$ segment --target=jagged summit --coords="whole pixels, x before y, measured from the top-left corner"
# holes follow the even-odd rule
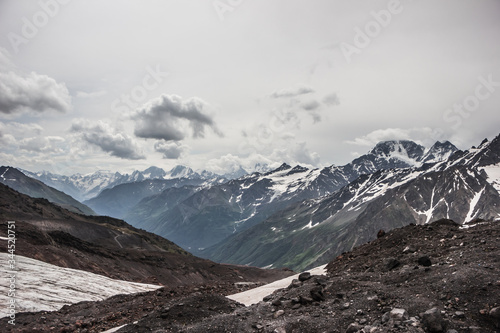
[[[409,140],[392,140],[380,142],[367,154],[360,157],[360,160],[368,160],[374,163],[377,168],[388,168],[395,167],[399,168],[404,167],[419,166],[425,163],[434,163],[446,160],[459,149],[448,141],[443,142],[437,141],[433,146],[428,149],[419,144]]]
[[[433,163],[445,160],[449,158],[452,154],[459,150],[458,148],[450,142],[448,141],[443,142],[437,141],[430,149],[426,151],[425,155],[422,157],[421,162],[424,163]]]
[[[420,157],[424,154],[425,148],[421,145],[409,140],[393,140],[380,142],[368,153],[374,155],[379,157],[392,158],[392,157],[403,158],[418,161]]]
[[[277,173],[282,171],[287,170],[292,168],[289,164],[285,163],[283,163],[277,168],[266,173],[265,174],[265,175],[269,175]]]
[[[168,172],[169,177],[172,178],[187,178],[199,176],[199,175],[190,168],[182,165],[177,165]]]

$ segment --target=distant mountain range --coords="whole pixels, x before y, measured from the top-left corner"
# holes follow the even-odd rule
[[[44,183],[68,194],[80,201],[88,200],[97,196],[104,190],[122,184],[138,182],[155,179],[174,179],[183,178],[200,180],[223,179],[227,177],[217,175],[205,170],[198,173],[188,167],[179,165],[168,171],[153,166],[143,171],[135,171],[130,174],[122,174],[118,172],[104,171],[98,171],[94,173],[84,175],[80,174],[76,174],[69,176],[54,174],[46,171],[38,172],[33,172],[25,170],[21,170],[25,175],[43,182]]]
[[[450,142],[437,142],[428,149],[414,142],[406,140],[380,142],[366,154],[345,165],[313,169],[298,165],[293,167],[285,163],[273,171],[261,166],[262,171],[229,180],[208,172],[198,173],[187,167],[178,166],[167,172],[157,167],[153,167],[127,175],[99,172],[91,175],[66,177],[40,173],[36,177],[49,180],[61,187],[65,184],[74,188],[82,195],[99,194],[83,203],[99,214],[122,218],[134,226],[157,234],[170,240],[192,253],[215,261],[264,267],[288,267],[295,270],[300,270],[327,262],[332,257],[374,238],[379,229],[390,229],[412,223],[422,224],[445,217],[463,224],[478,219],[494,220],[500,218],[500,146],[498,137],[466,151],[460,151]]]
[[[190,193],[186,191],[173,201],[169,193],[149,197],[140,202],[123,217],[135,226],[158,234],[172,240],[184,248],[197,254],[212,256],[203,249],[213,246],[231,236],[259,224],[274,214],[294,203],[309,199],[317,198],[334,193],[362,175],[385,169],[404,168],[425,165],[428,161],[445,160],[458,149],[449,142],[438,142],[429,149],[411,141],[387,141],[378,144],[366,154],[343,166],[333,166],[320,169],[311,169],[300,166],[291,167],[285,163],[275,170],[264,173],[255,173],[220,184],[215,184]],[[247,262],[239,261],[240,265]]]

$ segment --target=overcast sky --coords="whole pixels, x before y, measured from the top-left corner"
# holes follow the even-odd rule
[[[345,164],[381,140],[412,139],[428,147],[438,140],[449,140],[463,150],[500,134],[500,0],[347,1],[321,0],[140,0],[0,0],[0,160],[2,165],[10,165],[34,171],[45,170],[63,174],[88,173],[101,169],[125,172],[154,165],[168,169],[178,164],[224,173],[240,165],[249,169],[257,163],[278,164],[282,162],[320,166]]]

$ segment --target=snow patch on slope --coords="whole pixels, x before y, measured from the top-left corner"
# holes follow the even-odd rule
[[[130,294],[155,290],[162,287],[157,285],[145,284],[116,280],[92,273],[79,270],[60,267],[22,256],[16,255],[15,259],[17,271],[15,272],[16,292],[15,296],[16,306],[16,312],[57,311],[65,305],[77,303],[83,301],[99,301],[120,294]],[[11,272],[7,270],[8,253],[0,253],[0,262],[5,263],[1,265],[0,294],[0,303],[9,305],[9,289]],[[8,315],[8,306],[2,306],[0,310],[0,318]]]
[[[272,294],[276,290],[288,287],[291,284],[292,280],[297,279],[300,274],[297,274],[281,280],[276,281],[272,283],[262,286],[239,293],[227,296],[230,299],[234,300],[247,306],[258,303],[266,296]],[[312,269],[308,271],[313,275],[322,275],[326,274],[326,264]]]
[[[499,163],[495,165],[492,165],[480,168],[479,170],[484,170],[488,176],[487,181],[494,186],[495,189],[499,192],[500,192],[500,163]]]
[[[483,188],[480,192],[476,193],[473,199],[471,200],[470,205],[469,211],[465,219],[464,223],[470,222],[474,217],[475,208],[485,189]]]

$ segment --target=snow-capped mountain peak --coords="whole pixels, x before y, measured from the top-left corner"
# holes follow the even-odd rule
[[[459,149],[448,141],[443,142],[437,141],[424,155],[421,160],[422,163],[434,163],[446,160],[454,153]]]
[[[418,164],[424,153],[425,147],[416,143],[412,141],[406,140],[394,140],[390,141],[384,141],[377,144],[369,153],[370,154],[382,159],[389,160],[387,161],[394,159],[403,161],[410,165],[414,165]]]
[[[202,177],[200,175],[190,168],[182,165],[178,165],[174,167],[167,173],[167,178],[194,178],[194,177],[198,178]]]

